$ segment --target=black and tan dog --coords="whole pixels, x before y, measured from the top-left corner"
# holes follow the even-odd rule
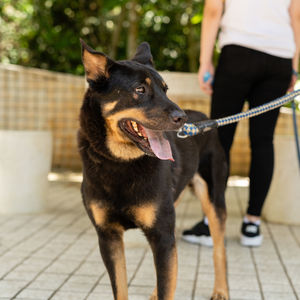
[[[214,245],[215,282],[212,300],[228,299],[228,293],[226,277],[226,264],[224,243],[225,211],[224,194],[227,170],[224,154],[218,141],[216,130],[203,135],[182,140],[177,138],[175,132],[187,121],[204,120],[205,116],[201,113],[193,111],[184,112],[175,104],[169,100],[166,94],[167,85],[154,68],[149,45],[143,42],[139,47],[136,54],[132,60],[114,61],[102,53],[96,52],[82,41],[82,56],[89,87],[85,95],[80,115],[80,129],[78,135],[79,148],[83,163],[83,173],[82,194],[85,207],[98,235],[101,254],[109,274],[115,300],[128,300],[127,281],[123,241],[123,231],[132,228],[140,228],[147,238],[152,249],[156,268],[157,286],[150,299],[159,300],[174,300],[177,270],[177,258],[174,232],[175,222],[174,204],[186,185],[193,183],[195,194],[201,199],[203,210],[208,218]]]

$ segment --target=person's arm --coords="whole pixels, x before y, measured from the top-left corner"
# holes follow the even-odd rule
[[[291,1],[290,10],[291,22],[294,34],[295,44],[296,42],[296,49],[295,54],[293,58],[293,73],[291,83],[289,88],[288,91],[293,91],[295,83],[296,83],[297,79],[297,74],[299,66],[300,45],[300,0],[293,0]]]
[[[212,93],[212,82],[214,73],[214,69],[212,61],[213,53],[216,40],[218,32],[223,11],[223,0],[206,0],[204,10],[202,25],[201,33],[200,50],[200,65],[198,73],[198,78],[200,87],[205,93],[210,94]],[[206,72],[208,72],[212,75],[211,79],[204,83],[203,77]]]

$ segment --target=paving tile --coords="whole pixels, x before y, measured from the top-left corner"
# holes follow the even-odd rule
[[[265,292],[264,295],[264,299],[267,300],[295,300],[297,299],[293,293],[279,293]]]
[[[262,284],[262,289],[264,294],[266,294],[270,292],[273,293],[293,293],[292,287],[291,287],[289,283],[283,284],[278,283],[274,284],[270,283],[268,284]]]
[[[95,289],[94,288],[93,293],[100,294],[111,295],[112,293],[112,289],[110,285],[111,284],[99,284],[101,285],[97,285]]]
[[[17,271],[17,269],[8,274],[5,278],[7,280],[25,280],[25,278],[27,282],[30,282],[33,278],[37,276],[38,273],[37,272],[25,271]]]
[[[16,299],[40,299],[40,300],[44,299],[48,299],[52,293],[54,291],[50,290],[43,290],[29,289],[25,289],[18,295]]]
[[[86,298],[87,294],[88,293],[72,292],[59,291],[50,299],[53,300],[84,300]],[[101,298],[97,299],[100,300]]]
[[[87,261],[80,266],[78,270],[76,270],[75,274],[78,275],[98,276],[99,276],[105,272],[106,271],[105,267],[102,262],[100,256],[99,257],[99,262],[91,262]]]
[[[52,273],[42,272],[36,279],[36,281],[46,281],[59,282],[61,283],[66,280],[68,276],[67,274],[62,274]]]
[[[15,280],[0,280],[0,295],[3,297],[12,297],[18,293],[27,283],[27,281]]]
[[[59,288],[62,283],[58,281],[36,281],[38,280],[34,281],[28,286],[28,289],[41,290],[49,290],[53,291]]]
[[[110,300],[114,300],[112,294],[113,293],[108,294],[102,293],[92,293],[88,296],[87,300],[103,300],[101,299]]]
[[[260,281],[263,285],[266,284],[279,284],[284,285],[282,284],[289,285],[289,281],[284,271],[282,270],[283,271],[278,270],[277,272],[270,272],[265,271],[263,272],[259,271],[259,275]]]
[[[47,272],[49,273],[68,274],[74,271],[75,269],[78,265],[79,264],[78,261],[72,260],[58,260],[55,262],[46,269]]]
[[[244,291],[238,290],[230,290],[230,299],[233,300],[261,300],[262,298],[260,292],[257,291],[257,292],[249,290],[242,290]]]
[[[231,288],[239,290],[246,290],[259,291],[259,286],[257,278],[253,276],[249,275],[245,275],[242,277],[238,275],[234,275],[229,273],[228,279],[229,285]]]
[[[154,289],[154,286],[130,286],[128,290],[129,290],[130,297],[132,295],[147,295],[149,299],[149,297],[152,293]]]
[[[133,300],[149,300],[149,295],[143,295],[137,294],[139,295],[132,294],[131,296],[130,294],[130,299]]]
[[[197,288],[195,292],[195,295],[194,300],[206,300],[210,299],[210,298],[212,294],[212,289],[209,289],[205,288],[207,289],[202,288],[204,289],[199,289]]]

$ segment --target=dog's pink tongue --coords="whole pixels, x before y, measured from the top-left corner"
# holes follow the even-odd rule
[[[152,150],[157,157],[162,160],[169,160],[174,161],[172,154],[171,148],[168,140],[164,138],[163,133],[161,132],[151,130],[144,127]]]

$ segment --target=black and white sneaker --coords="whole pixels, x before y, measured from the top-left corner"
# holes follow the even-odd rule
[[[243,246],[256,246],[256,247],[261,245],[263,240],[263,236],[260,233],[260,226],[257,224],[250,222],[246,222],[244,221],[242,225],[241,232],[241,239],[240,241]]]
[[[211,247],[213,246],[213,242],[211,237],[210,235],[209,226],[205,224],[204,220],[202,220],[202,221],[198,223],[193,227],[191,229],[183,231],[182,239],[187,242],[195,244],[198,244],[206,246]]]

